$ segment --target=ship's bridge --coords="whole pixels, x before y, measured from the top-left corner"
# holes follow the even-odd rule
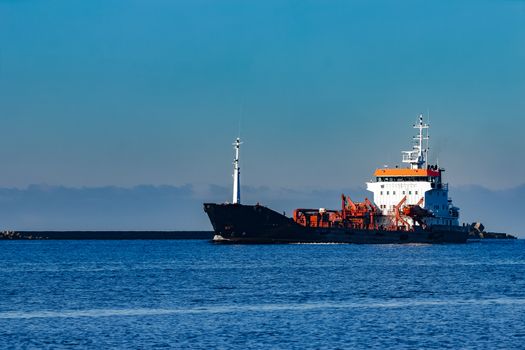
[[[433,178],[441,178],[441,170],[434,167],[430,167],[427,169],[410,169],[398,168],[390,169],[386,168],[382,169],[377,169],[374,174],[378,181],[411,181],[409,179],[416,181],[429,181]]]
[[[374,174],[376,177],[384,178],[382,177],[395,178],[418,177],[418,178],[425,177],[441,177],[441,171],[434,167],[430,167],[427,169],[420,169],[398,168],[389,168],[377,169]]]
[[[377,182],[429,182],[431,188],[442,188],[441,182],[443,169],[440,169],[436,166],[430,166],[426,169],[395,168],[387,168],[377,169],[374,174]]]

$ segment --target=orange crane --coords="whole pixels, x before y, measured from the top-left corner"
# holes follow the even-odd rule
[[[407,196],[402,197],[404,198],[394,207],[395,220],[394,218],[395,225],[395,229],[398,229],[400,225],[399,226],[400,221],[402,223],[401,227],[402,226],[408,229],[410,228],[410,224],[403,218],[402,218],[400,210],[401,208],[407,200]]]

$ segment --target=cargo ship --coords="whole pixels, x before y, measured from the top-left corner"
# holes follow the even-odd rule
[[[427,163],[429,139],[429,126],[420,115],[417,123],[412,126],[417,130],[412,150],[402,152],[402,160],[404,167],[386,167],[378,169],[374,172],[374,179],[366,184],[373,197],[372,201],[367,198],[360,202],[352,200],[349,196],[341,195],[341,207],[337,209],[315,208],[301,208],[293,210],[293,216],[289,217],[260,204],[250,205],[241,204],[239,155],[241,142],[238,137],[233,144],[235,150],[233,181],[233,196],[232,203],[204,203],[204,210],[210,219],[214,232],[213,242],[224,243],[350,243],[373,244],[416,243],[466,243],[469,233],[469,225],[459,223],[459,208],[454,206],[449,196],[448,184],[443,182],[444,168]]]

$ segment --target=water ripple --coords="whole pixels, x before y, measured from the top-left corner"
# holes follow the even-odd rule
[[[205,307],[179,308],[144,308],[122,309],[97,309],[75,310],[64,310],[20,311],[12,311],[0,312],[0,319],[20,319],[43,318],[75,318],[86,317],[90,318],[107,317],[150,316],[157,316],[175,314],[235,313],[240,312],[268,312],[291,311],[305,311],[316,310],[365,308],[366,309],[389,308],[399,308],[437,306],[488,305],[525,305],[525,299],[503,298],[480,300],[475,299],[467,300],[454,300],[400,301],[366,302],[358,303],[354,302],[334,303],[305,303],[283,304],[268,304],[237,306],[233,305],[221,305]]]

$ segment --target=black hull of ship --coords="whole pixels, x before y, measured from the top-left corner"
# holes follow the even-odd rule
[[[294,220],[263,206],[257,205],[224,204],[204,203],[204,211],[208,214],[215,233],[214,241],[220,243],[338,243],[375,244],[424,243],[428,244],[439,243],[466,243],[468,236],[468,231],[465,227],[451,226],[437,226],[424,230],[418,227],[413,231],[372,230],[337,227],[307,227],[297,224]]]

